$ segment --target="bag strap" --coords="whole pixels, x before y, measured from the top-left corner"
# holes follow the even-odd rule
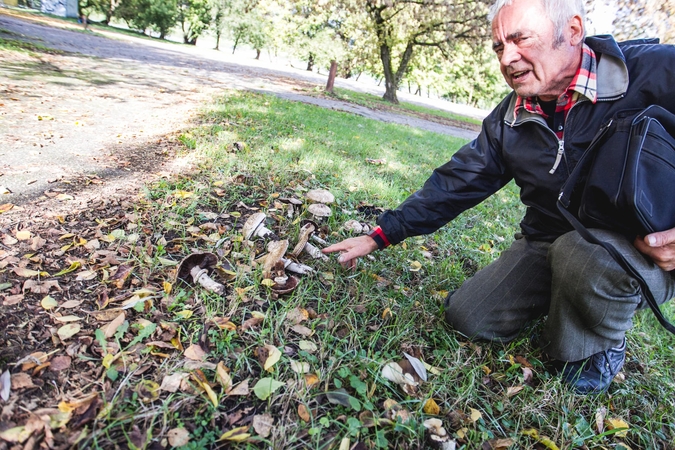
[[[586,241],[602,246],[621,267],[624,271],[633,277],[639,283],[639,290],[661,325],[671,333],[675,334],[675,326],[666,319],[660,309],[647,283],[640,273],[636,270],[616,248],[612,245],[595,237],[574,215],[570,213],[562,203],[558,201],[557,206],[563,215],[575,229]]]

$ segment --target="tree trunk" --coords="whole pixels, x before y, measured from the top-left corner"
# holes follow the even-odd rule
[[[234,54],[239,41],[239,37],[235,37],[235,39],[233,45],[232,54]]]
[[[337,62],[334,60],[332,60],[331,63],[329,74],[326,87],[326,91],[332,94],[333,94],[334,88],[334,82],[336,77],[337,69]]]
[[[310,53],[306,70],[308,71],[312,71],[314,64],[314,55]]]
[[[256,51],[256,55],[255,60],[259,60],[260,59],[261,49],[255,49]]]
[[[216,39],[215,50],[219,50],[219,45],[221,34],[221,33],[219,30],[216,34]]]

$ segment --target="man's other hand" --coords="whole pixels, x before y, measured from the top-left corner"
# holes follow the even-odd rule
[[[642,253],[648,256],[660,267],[666,271],[670,271],[675,270],[675,228],[668,230],[650,234],[642,238],[638,236],[634,242],[634,246]]]
[[[365,256],[378,249],[377,244],[374,239],[366,235],[353,238],[349,238],[338,243],[330,246],[321,251],[326,254],[336,252],[341,252],[338,261],[345,268],[355,269],[357,260],[360,257]]]

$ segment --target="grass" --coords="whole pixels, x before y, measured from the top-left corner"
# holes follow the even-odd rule
[[[137,389],[141,379],[160,384],[167,374],[196,372],[180,367],[182,356],[155,357],[155,369],[141,376],[119,375],[105,409],[81,444],[85,447],[107,447],[112,442],[132,442],[139,429],[159,440],[171,429],[181,426],[191,434],[186,448],[218,447],[217,440],[230,429],[253,436],[229,443],[238,448],[347,448],[359,441],[366,448],[416,449],[428,446],[422,422],[432,416],[423,410],[430,397],[440,406],[440,417],[460,449],[484,448],[501,440],[501,448],[666,449],[675,445],[675,396],[673,338],[661,329],[650,313],[638,314],[628,338],[629,350],[625,381],[614,383],[608,395],[583,397],[574,395],[542,365],[540,351],[529,342],[530,329],[509,344],[467,342],[444,325],[439,309],[444,295],[507,248],[523,212],[512,184],[433,235],[409,239],[406,243],[375,254],[373,260],[363,260],[358,271],[345,273],[334,260],[323,262],[302,260],[316,268],[318,274],[302,277],[298,290],[274,300],[254,259],[265,250],[260,240],[249,245],[238,230],[252,208],[268,212],[268,226],[293,244],[306,209],[288,219],[282,197],[302,198],[307,189],[327,188],[337,197],[332,216],[320,225],[331,243],[347,236],[340,226],[348,219],[374,222],[360,211],[364,205],[391,209],[422,184],[433,168],[448,160],[463,142],[452,138],[256,94],[227,92],[202,117],[202,126],[181,135],[181,141],[202,159],[197,173],[149,185],[137,206],[138,226],[157,241],[153,256],[136,260],[146,273],[166,274],[165,261],[196,251],[214,251],[230,261],[238,273],[225,298],[177,284],[163,295],[161,310],[172,317],[184,347],[207,336],[210,351],[207,362],[226,366],[234,383],[272,378],[282,384],[263,401],[252,393],[241,397],[225,396],[213,366],[200,369],[219,397],[215,407],[203,389],[184,389],[145,402]],[[440,371],[410,395],[380,374],[385,363],[403,360],[403,352],[417,354]],[[631,426],[627,434],[597,431],[596,415],[604,409],[609,419],[621,419]],[[262,438],[251,425],[252,415],[271,416],[275,425],[268,437]],[[268,344],[280,350],[282,356],[270,371],[263,370]],[[306,337],[293,330],[293,317],[304,311],[309,318],[300,322],[314,334]],[[225,315],[237,329],[204,326]],[[534,382],[524,383],[524,361],[533,366]],[[307,363],[309,374],[295,373],[291,361]],[[256,327],[241,329],[254,317],[265,317]],[[153,310],[135,314],[152,321]],[[384,164],[368,164],[367,158],[387,160]],[[514,395],[508,388],[523,388]]]
[[[358,92],[340,88],[334,88],[334,97],[340,100],[348,101],[363,106],[375,109],[393,109],[403,113],[416,113],[428,116],[443,118],[479,126],[483,123],[481,120],[437,109],[414,104],[406,102],[401,102],[396,106],[382,99],[382,97],[366,93]]]

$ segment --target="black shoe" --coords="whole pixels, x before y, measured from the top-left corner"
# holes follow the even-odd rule
[[[622,367],[625,360],[626,343],[625,337],[622,346],[615,348],[611,348],[607,350],[597,353],[586,359],[574,362],[558,362],[558,367],[561,367],[561,376],[566,383],[572,386],[578,394],[601,393],[606,391],[613,379]]]

